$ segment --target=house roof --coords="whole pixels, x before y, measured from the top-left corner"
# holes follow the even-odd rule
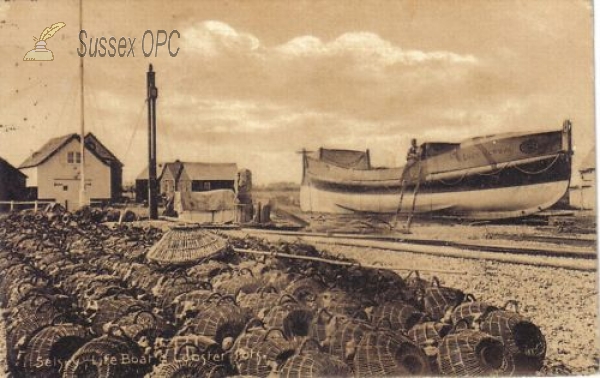
[[[181,175],[186,175],[189,180],[235,180],[238,170],[236,163],[191,163],[185,162],[183,165],[183,169]]]
[[[588,172],[594,170],[595,170],[596,166],[595,157],[595,148],[592,148],[586,156],[582,162],[579,169],[580,172]]]
[[[166,172],[169,172],[171,176],[178,180],[182,175],[185,179],[192,180],[235,180],[238,170],[236,163],[214,163],[192,162],[186,162],[175,161],[175,162],[157,163],[157,179],[161,179]],[[148,180],[148,166],[137,176],[136,180]]]
[[[149,178],[149,167],[147,166],[137,175],[136,180],[148,180]],[[168,163],[157,162],[157,179],[161,179],[165,164],[167,164]]]
[[[0,157],[0,165],[4,166],[6,168],[13,173],[16,174],[20,175],[24,177],[28,177],[27,176],[14,166],[4,159]]]
[[[38,166],[46,161],[74,139],[79,140],[79,134],[74,133],[63,136],[50,139],[48,142],[35,152],[20,165],[19,168],[28,168]],[[88,133],[85,137],[85,141],[86,149],[107,165],[115,164],[123,165],[92,133]]]

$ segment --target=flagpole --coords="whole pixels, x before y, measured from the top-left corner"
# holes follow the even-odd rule
[[[84,57],[80,56],[80,91],[81,95],[80,104],[81,107],[80,112],[80,153],[81,157],[80,162],[80,173],[79,208],[81,208],[87,204],[86,184],[85,177],[85,135],[84,94]],[[83,30],[82,21],[83,16],[82,7],[82,0],[79,0],[79,21],[80,31]]]

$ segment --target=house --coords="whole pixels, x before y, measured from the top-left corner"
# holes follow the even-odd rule
[[[596,190],[595,173],[596,169],[595,158],[595,148],[591,149],[584,159],[579,169],[580,185],[570,188],[570,202],[571,206],[581,210],[595,210],[596,204]]]
[[[0,201],[20,200],[26,198],[26,175],[2,158],[0,158]]]
[[[80,135],[73,133],[50,140],[21,164],[19,168],[27,177],[26,187],[32,191],[34,198],[41,200],[51,200],[62,204],[69,210],[76,209],[79,204],[81,162]],[[87,197],[91,202],[108,202],[117,200],[121,194],[123,165],[116,156],[109,151],[91,132],[85,136],[85,177]]]
[[[157,179],[159,183],[159,190],[160,194],[169,198],[173,196],[175,192],[201,192],[222,189],[229,189],[235,192],[235,184],[238,173],[238,169],[236,163],[213,163],[191,162],[182,162],[177,160],[174,162],[170,162],[157,164]],[[141,202],[147,200],[148,194],[148,167],[136,178],[136,201]]]

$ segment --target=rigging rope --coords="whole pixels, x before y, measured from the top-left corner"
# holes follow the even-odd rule
[[[562,154],[557,154],[556,156],[550,164],[542,169],[541,169],[537,171],[528,171],[515,165],[514,168],[523,173],[531,175],[536,175],[544,173],[550,169],[557,162],[561,155]]]
[[[143,112],[146,106],[147,100],[146,98],[143,102],[138,115],[136,123],[135,123],[133,131],[131,136],[129,140],[128,146],[126,152],[126,157],[128,157],[131,150],[131,146],[137,132],[142,116],[144,112]]]

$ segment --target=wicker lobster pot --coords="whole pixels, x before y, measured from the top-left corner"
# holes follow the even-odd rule
[[[284,292],[289,294],[296,298],[301,302],[312,301],[316,300],[318,294],[326,290],[327,288],[322,280],[316,278],[308,277],[304,277],[293,281],[285,288]]]
[[[280,363],[294,354],[294,350],[289,342],[284,338],[282,330],[276,329],[267,330],[263,327],[261,322],[257,328],[256,321],[251,320],[244,331],[235,342],[232,349],[231,358],[232,363],[240,374],[257,376],[258,377],[266,377],[272,372],[272,366]]]
[[[530,320],[516,312],[504,310],[499,310],[488,313],[481,319],[480,326],[481,330],[499,338],[503,341],[506,351],[514,360],[515,368],[518,373],[525,374],[537,371],[542,367],[546,352],[546,343],[545,338],[540,329]]]
[[[341,290],[335,289],[331,289],[319,293],[316,300],[317,308],[326,310],[332,314],[340,314],[352,316],[357,312],[362,309],[362,304],[359,299]]]
[[[215,303],[203,310],[201,310],[195,318],[187,320],[182,329],[180,329],[180,335],[201,335],[213,338],[218,343],[222,343],[227,338],[235,338],[242,332],[249,318],[248,313],[235,304],[228,301],[229,297],[222,297]]]
[[[452,328],[449,324],[433,322],[424,322],[416,325],[409,330],[407,334],[410,339],[414,341],[416,345],[423,349],[429,360],[431,370],[434,374],[438,372],[437,358],[439,345],[442,339]]]
[[[284,294],[279,300],[277,305],[272,308],[265,316],[263,321],[267,328],[277,328],[282,329],[286,338],[290,339],[296,336],[308,336],[315,317],[313,310],[298,302],[294,297]]]
[[[196,314],[214,298],[217,300],[222,296],[209,290],[201,289],[181,294],[174,299],[167,313],[175,317],[175,319],[180,320],[186,319],[191,314]]]
[[[357,348],[364,335],[375,330],[370,324],[362,320],[351,318],[333,316],[325,327],[327,335],[323,341],[324,346],[326,351],[339,359],[352,365],[354,356]]]
[[[202,280],[209,280],[221,273],[229,271],[232,269],[229,265],[223,262],[215,260],[210,259],[201,263],[188,268],[186,273],[190,277]]]
[[[78,349],[86,343],[89,338],[89,334],[84,327],[74,324],[58,324],[60,325],[47,326],[36,333],[29,341],[26,346],[26,351],[23,363],[24,369],[28,377],[60,377],[60,369]]]
[[[200,289],[207,290],[212,290],[212,285],[206,281],[201,281],[194,279],[190,279],[184,276],[180,276],[167,280],[162,283],[162,289],[158,296],[157,304],[164,309],[170,306],[175,298],[179,295]]]
[[[46,300],[40,303],[36,308],[21,307],[18,311],[14,311],[6,330],[7,363],[11,366],[17,367],[19,364],[18,358],[20,347],[25,346],[28,341],[40,330],[47,326],[60,323],[65,316],[56,308],[51,300]]]
[[[162,264],[190,264],[210,257],[218,254],[224,250],[227,246],[226,239],[203,229],[198,226],[176,226],[163,235],[163,237],[148,252],[146,256],[149,260],[155,261]]]
[[[284,362],[284,364],[280,367],[279,378],[309,378],[332,377],[352,377],[352,373],[350,369],[345,363],[333,356],[321,352],[317,343],[311,339],[306,339],[300,346],[295,354]],[[314,348],[305,350],[308,343],[315,344]]]
[[[199,377],[213,377],[218,378],[227,376],[230,372],[227,363],[224,352],[221,348],[215,341],[208,337],[200,336],[175,336],[169,343],[165,355],[161,357],[161,362],[153,371],[150,377],[163,378],[188,377],[192,378]]]
[[[453,311],[450,316],[450,320],[452,324],[456,324],[463,320],[467,321],[470,324],[472,324],[474,320],[479,319],[483,315],[489,312],[497,310],[498,308],[488,303],[474,300],[468,300],[463,303],[457,306]],[[467,299],[474,298],[468,294]]]
[[[436,321],[440,320],[445,316],[447,311],[454,308],[462,303],[465,295],[461,290],[453,288],[441,286],[438,279],[434,277],[431,287],[426,288],[423,297],[423,308],[425,312],[432,320]]]
[[[444,337],[440,345],[437,360],[440,373],[444,375],[467,376],[500,375],[505,374],[511,370],[512,361],[509,360],[504,352],[504,347],[501,340],[479,331],[470,329],[464,329],[454,333],[454,332]]]
[[[423,321],[426,317],[426,315],[413,306],[404,302],[396,301],[391,301],[373,307],[371,313],[371,323],[377,327],[389,327],[390,330],[394,331],[398,331],[406,333],[409,329]]]
[[[426,375],[430,372],[428,359],[424,352],[408,338],[388,331],[375,331],[364,334],[356,350],[353,362],[355,376],[361,377],[377,376],[375,377],[388,376]]]
[[[154,369],[149,378],[219,378],[229,377],[229,372],[226,366],[222,365],[209,363],[200,361],[184,361],[163,362]]]
[[[134,343],[123,338],[117,337],[110,335],[105,335],[90,341],[81,347],[67,362],[63,374],[63,378],[95,377],[100,378],[127,377],[137,377],[142,376],[150,369],[150,360],[143,356],[139,347]]]
[[[135,311],[146,310],[150,310],[149,306],[146,302],[124,295],[118,295],[116,296],[103,298],[97,301],[97,312],[93,315],[91,327],[94,333],[97,335],[103,334],[103,327],[105,324],[115,322],[129,314]]]
[[[221,346],[209,337],[197,335],[184,335],[171,338],[160,360],[168,362],[175,362],[183,360],[188,361],[215,362],[209,359],[212,356],[220,356],[224,355],[224,351]]]
[[[268,312],[271,308],[275,306],[280,299],[281,295],[275,292],[270,292],[263,290],[256,293],[244,294],[238,295],[238,303],[241,308],[249,310],[253,315],[258,317],[260,313],[264,314]]]
[[[230,272],[228,277],[226,272],[222,278],[213,283],[214,291],[218,292],[224,295],[232,295],[236,297],[238,294],[243,293],[247,294],[254,293],[260,290],[266,283],[263,278],[255,277],[251,271],[247,269],[243,269],[236,274]]]

